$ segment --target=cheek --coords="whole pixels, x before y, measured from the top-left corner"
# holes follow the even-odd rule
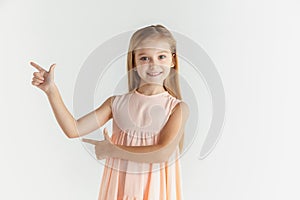
[[[171,64],[169,66],[169,64],[165,66],[164,65],[163,70],[166,72],[170,72],[171,68],[170,66]]]
[[[139,66],[141,67],[137,67],[137,72],[139,76],[144,76],[146,73],[146,71],[143,67]]]

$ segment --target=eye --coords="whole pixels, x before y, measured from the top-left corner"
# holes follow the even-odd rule
[[[144,61],[148,59],[148,57],[142,57],[139,59]]]
[[[162,58],[162,59],[166,57],[165,55],[161,55],[159,57]],[[163,57],[163,58],[162,58]]]

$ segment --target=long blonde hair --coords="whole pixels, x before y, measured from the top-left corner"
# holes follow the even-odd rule
[[[152,25],[142,28],[138,30],[133,34],[131,38],[127,55],[127,64],[128,84],[129,92],[130,92],[138,88],[140,83],[140,78],[137,72],[133,70],[135,67],[135,57],[134,51],[139,45],[143,41],[148,38],[159,38],[164,39],[168,42],[170,46],[170,50],[173,56],[172,56],[174,64],[173,70],[171,70],[168,76],[164,81],[163,85],[164,89],[168,91],[171,95],[178,99],[182,100],[180,89],[179,79],[178,75],[179,69],[177,53],[176,48],[176,41],[170,31],[162,25],[158,24],[159,25]],[[179,145],[180,152],[182,152],[184,139],[184,133],[181,139]]]

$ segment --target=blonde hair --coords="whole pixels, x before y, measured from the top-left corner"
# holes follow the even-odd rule
[[[152,25],[139,29],[131,36],[127,57],[128,87],[130,92],[138,88],[140,83],[140,78],[137,72],[133,70],[135,67],[135,57],[134,50],[140,45],[143,40],[150,38],[158,38],[166,40],[170,46],[170,50],[173,56],[172,57],[174,64],[173,70],[170,70],[168,77],[164,80],[163,85],[164,89],[168,91],[171,95],[178,99],[182,100],[180,89],[179,79],[178,75],[179,69],[177,53],[176,48],[176,41],[173,36],[169,30],[163,26],[158,24],[159,25]],[[182,152],[184,139],[184,133],[179,143],[180,154]]]

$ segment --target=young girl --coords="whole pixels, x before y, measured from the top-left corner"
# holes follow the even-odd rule
[[[176,50],[176,42],[171,33],[163,25],[151,25],[138,30],[131,36],[127,58],[128,81],[129,91],[124,94],[111,96],[98,108],[77,120],[69,113],[62,100],[57,87],[54,82],[54,72],[55,64],[51,65],[48,72],[38,65],[32,62],[30,63],[40,72],[34,72],[32,84],[43,90],[47,95],[56,118],[60,126],[68,138],[77,138],[87,134],[103,126],[108,120],[113,119],[112,138],[109,137],[107,129],[104,128],[105,140],[99,141],[88,139],[82,139],[82,141],[95,145],[95,152],[98,159],[106,159],[98,200],[182,200],[180,163],[178,159],[183,147],[184,126],[189,115],[189,107],[181,98],[178,76],[179,65]]]

